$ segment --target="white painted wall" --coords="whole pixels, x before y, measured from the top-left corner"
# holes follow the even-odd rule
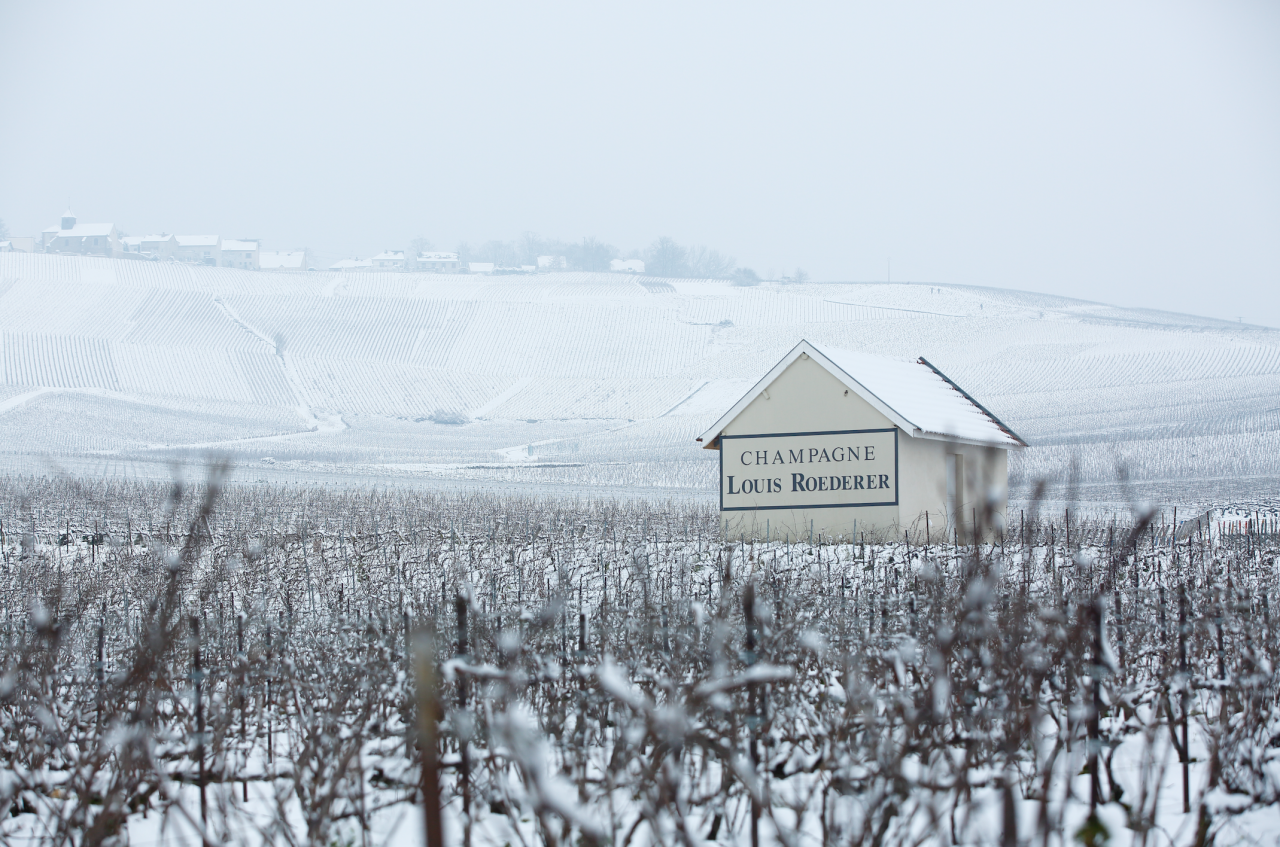
[[[960,455],[963,469],[957,501],[963,516],[959,527],[962,541],[971,531],[975,509],[981,519],[985,491],[994,493],[995,509],[1003,518],[1007,496],[1007,450],[915,437],[899,429],[898,489],[900,505],[807,509],[802,508],[720,513],[725,538],[808,540],[810,533],[831,538],[901,538],[903,530],[910,532],[913,543],[925,540],[926,512],[932,541],[951,537],[956,526],[952,508],[948,508],[946,464],[948,455]],[[894,424],[815,361],[804,355],[784,370],[773,383],[722,430],[730,435],[892,428]]]

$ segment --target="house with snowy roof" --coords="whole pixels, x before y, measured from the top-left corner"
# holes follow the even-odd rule
[[[306,251],[264,251],[260,253],[259,262],[260,269],[281,272],[297,273],[304,272],[308,269]]]
[[[170,259],[174,257],[175,237],[169,234],[157,234],[153,235],[125,237],[121,239],[123,249],[125,253],[138,254],[146,258],[155,259]]]
[[[10,236],[4,241],[0,242],[0,252],[15,252],[34,253],[36,250],[36,238],[32,236]]]
[[[42,232],[42,247],[47,252],[105,256],[109,257],[116,256],[123,252],[116,228],[110,223],[78,223],[74,214],[69,210],[62,215],[59,227],[52,227]]]
[[[1002,531],[1007,501],[1009,451],[1025,449],[1027,442],[927,360],[901,361],[801,341],[698,439],[705,448],[720,451],[720,518],[726,539],[895,539],[926,540],[992,538]]]
[[[174,235],[174,258],[179,261],[218,266],[221,250],[221,238],[217,235]]]
[[[385,252],[373,256],[371,260],[373,270],[378,271],[400,271],[404,270],[405,264],[405,255],[404,251],[383,251]]]
[[[441,273],[458,273],[462,270],[458,252],[420,252],[417,257],[417,270],[422,271]]]
[[[219,252],[219,266],[251,270],[259,270],[259,243],[255,240],[228,240],[221,241]]]
[[[176,238],[173,234],[161,233],[142,237],[140,247],[142,253],[149,254],[157,259],[168,260],[174,258],[176,247]]]

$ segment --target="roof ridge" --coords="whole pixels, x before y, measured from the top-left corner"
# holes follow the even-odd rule
[[[1029,446],[1029,444],[995,415],[930,362],[922,356],[916,361],[928,367],[951,387],[982,412],[1004,432],[1024,446]]]

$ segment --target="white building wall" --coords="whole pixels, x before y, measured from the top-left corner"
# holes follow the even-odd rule
[[[975,518],[991,536],[987,522],[1004,520],[1008,490],[1007,450],[928,438],[900,436],[899,517],[901,527],[909,531],[912,539],[924,540],[927,525],[930,539],[935,542],[954,537],[958,529],[961,542],[970,537]],[[948,456],[961,457],[960,487],[953,503],[948,493]],[[994,519],[983,512],[987,492],[994,494],[993,511],[1000,516]]]
[[[959,525],[962,541],[971,530],[973,509],[980,514],[985,491],[996,492],[997,510],[1003,516],[1007,494],[1007,450],[915,437],[898,429],[898,505],[721,512],[721,524],[725,538],[808,540],[810,535],[853,540],[899,538],[908,530],[914,544],[924,540],[927,512],[930,537],[935,542],[952,535],[956,509],[948,504],[947,455],[961,455],[962,473],[958,509],[966,516]],[[892,428],[894,424],[810,357],[802,356],[785,369],[772,384],[723,429],[725,435],[835,431]]]

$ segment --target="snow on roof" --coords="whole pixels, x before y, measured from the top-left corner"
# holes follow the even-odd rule
[[[361,268],[372,268],[372,259],[343,259],[330,266],[329,270],[351,270]]]
[[[458,255],[456,252],[425,252],[419,254],[418,260],[422,262],[458,262]]]
[[[712,447],[724,428],[793,362],[802,355],[807,354],[911,436],[943,440],[951,440],[1016,449],[1026,446],[1024,441],[939,370],[922,358],[914,362],[895,360],[869,354],[816,345],[803,340],[699,439],[707,447]]]
[[[473,273],[491,273],[495,268],[495,263],[487,262],[469,262],[468,267],[469,271]]]
[[[264,270],[279,268],[303,268],[305,260],[305,252],[301,251],[294,252],[261,252],[260,257],[260,268]]]
[[[170,240],[174,238],[174,236],[169,234],[155,234],[153,235],[149,235],[142,237],[142,241],[149,242],[159,241],[161,242]]]
[[[187,247],[213,247],[219,245],[219,236],[215,235],[176,235],[175,238],[178,246]]]
[[[57,230],[57,237],[77,237],[110,236],[114,229],[114,225],[110,223],[94,223],[90,224],[78,224],[70,230]]]
[[[225,251],[254,251],[258,249],[258,242],[253,241],[235,240],[223,240],[221,249]]]

